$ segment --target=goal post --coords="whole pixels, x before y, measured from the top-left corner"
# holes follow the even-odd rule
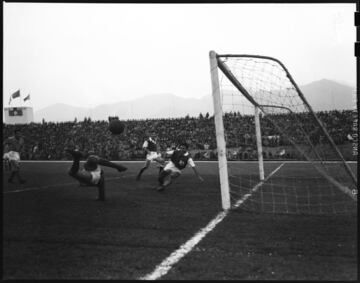
[[[224,133],[223,118],[222,108],[220,98],[220,89],[218,75],[218,68],[216,54],[213,50],[210,53],[211,76],[212,86],[212,93],[214,109],[214,117],[216,134],[216,138],[219,166],[220,183],[222,203],[222,208],[225,210],[230,208],[230,200],[227,165],[226,149]]]
[[[263,155],[262,146],[261,130],[260,121],[260,112],[259,107],[255,106],[255,111],[254,115],[255,121],[256,141],[257,147],[258,160],[259,166],[259,176],[261,181],[265,180],[264,171]]]
[[[357,178],[318,116],[312,108],[286,68],[280,61],[272,57],[255,55],[236,55],[232,54],[220,55],[211,50],[209,54],[210,59],[212,90],[214,109],[214,117],[218,155],[220,183],[223,209],[231,208],[232,189],[233,185],[229,179],[235,176],[238,180],[239,184],[233,187],[244,188],[244,178],[228,171],[228,163],[226,155],[228,141],[223,119],[224,114],[225,96],[231,93],[234,117],[232,123],[238,123],[238,132],[242,134],[241,125],[241,119],[253,122],[253,134],[257,150],[258,170],[258,177],[250,180],[270,185],[272,192],[271,200],[273,209],[275,211],[276,202],[280,199],[288,205],[289,200],[293,201],[289,186],[295,194],[294,205],[297,209],[306,203],[307,211],[313,211],[314,206],[318,205],[317,211],[323,212],[323,205],[329,205],[333,211],[339,211],[339,206],[334,204],[336,198],[332,188],[334,187],[353,200],[358,201],[352,189],[357,187]],[[281,186],[272,180],[279,178],[279,172],[270,179],[265,176],[264,170],[261,122],[260,117],[260,112],[264,115],[267,128],[273,133],[276,139],[281,138],[288,151],[290,146],[296,150],[301,159],[305,160],[315,168],[318,173],[315,186],[309,179],[304,182],[309,184],[309,191],[301,190],[300,185],[294,185],[298,180],[289,180],[285,173],[281,182]],[[244,99],[253,110],[241,112],[235,107],[234,97]],[[326,189],[330,187],[332,202],[321,203],[327,196]],[[335,157],[337,161],[335,165],[328,161]],[[314,191],[310,187],[315,187],[320,193],[315,195]],[[236,144],[237,148],[242,148],[244,144]],[[230,137],[234,135],[234,131],[230,129]],[[298,201],[299,196],[307,200]],[[229,142],[234,148],[234,140]],[[318,199],[319,203],[314,203],[314,199]],[[302,177],[309,178],[305,173]],[[259,202],[257,206],[264,207]],[[222,88],[229,85],[229,89]],[[264,198],[263,191],[260,198]],[[250,181],[245,185],[250,186]],[[283,166],[282,171],[287,169]],[[242,193],[240,195],[250,195]],[[281,152],[285,152],[284,148]]]

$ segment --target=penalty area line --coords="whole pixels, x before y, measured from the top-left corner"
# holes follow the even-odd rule
[[[199,242],[221,222],[228,214],[230,210],[228,209],[219,213],[214,219],[209,222],[207,226],[203,228],[198,232],[189,240],[185,243],[178,249],[172,253],[164,260],[157,266],[155,267],[154,271],[144,276],[139,278],[138,280],[156,280],[163,276],[178,262],[196,246]],[[257,184],[251,191],[252,193],[256,191],[261,186],[285,164],[283,163],[273,171],[269,175],[266,179]],[[251,194],[247,194],[236,203],[235,207],[239,207],[243,203],[251,196]]]

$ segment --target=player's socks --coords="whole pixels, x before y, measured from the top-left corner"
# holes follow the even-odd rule
[[[158,180],[160,185],[163,185],[165,178],[171,173],[165,172],[167,171],[162,171],[159,175],[159,176]]]
[[[138,182],[141,178],[142,173],[146,170],[146,167],[143,167],[138,174],[136,180],[138,180]]]
[[[163,191],[165,188],[165,186],[161,185],[157,187],[156,190],[159,191]]]
[[[15,177],[15,172],[12,172],[9,178],[8,179],[9,184],[10,183],[15,183],[13,181],[14,175]]]
[[[140,171],[137,176],[136,179],[138,182],[141,178],[141,176],[142,172]]]
[[[105,184],[104,173],[102,170],[101,174],[101,178],[97,186],[98,188],[98,196],[97,200],[101,201],[105,201]]]
[[[79,170],[80,164],[80,159],[83,155],[80,151],[76,150],[72,150],[66,149],[66,153],[67,152],[73,156],[73,163],[69,171],[70,176],[71,175],[75,175]]]
[[[171,176],[170,178],[169,178],[165,180],[164,179],[163,186],[165,187],[171,184],[172,182]]]
[[[70,176],[71,175],[75,175],[79,170],[80,164],[80,158],[74,158],[73,163],[69,171]]]
[[[24,184],[26,181],[23,179],[21,177],[19,172],[17,172],[16,175],[17,178],[21,184]]]
[[[97,199],[97,200],[101,201],[105,201],[105,194],[104,189],[99,187],[99,195]]]
[[[5,168],[6,171],[10,171],[10,165],[8,161],[9,160],[5,160],[4,162]]]
[[[127,170],[127,167],[123,166],[124,165],[117,164],[118,168],[116,169],[120,172],[122,172]]]
[[[98,191],[99,189],[98,194],[99,194],[97,199],[95,200],[101,201],[105,201],[105,191],[103,187],[99,186],[98,187]]]

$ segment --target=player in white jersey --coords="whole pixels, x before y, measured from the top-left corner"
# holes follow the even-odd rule
[[[85,154],[77,150],[70,150],[68,149],[65,151],[72,155],[73,159],[73,163],[69,171],[69,175],[79,181],[80,185],[89,186],[94,186],[98,187],[98,196],[97,200],[104,201],[105,199],[105,182],[104,173],[100,166],[100,165],[117,169],[120,172],[126,171],[128,169],[126,167],[120,164],[106,160],[96,155],[90,154]],[[85,156],[86,158],[83,169],[80,170],[80,159]]]
[[[192,168],[195,174],[202,183],[204,180],[199,174],[197,170],[194,162],[188,150],[188,146],[186,143],[182,143],[177,149],[167,152],[167,154],[171,156],[169,161],[159,175],[158,182],[159,180],[159,185],[157,188],[158,191],[162,191],[174,181],[177,178],[181,175],[181,170],[188,166]]]
[[[21,153],[24,149],[24,140],[19,129],[15,129],[14,134],[14,136],[12,136],[6,139],[3,143],[3,151],[4,153],[3,158],[10,166],[10,172],[11,170],[10,176],[8,179],[9,184],[10,183],[14,183],[14,178],[16,177],[21,184],[25,183],[26,182],[20,175],[20,155]]]
[[[141,169],[138,174],[136,180],[139,181],[143,172],[148,169],[152,161],[153,162],[157,162],[159,166],[159,171],[160,173],[165,165],[165,161],[161,156],[160,150],[155,138],[153,138],[154,134],[152,132],[150,135],[148,131],[147,133],[147,137],[143,144],[143,150],[146,151],[146,157],[145,164]]]

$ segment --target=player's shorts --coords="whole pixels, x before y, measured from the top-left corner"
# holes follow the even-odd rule
[[[4,159],[8,159],[12,161],[20,161],[20,156],[18,152],[13,151],[9,151],[9,152],[4,154],[3,157]]]
[[[17,169],[19,169],[20,155],[18,152],[13,151],[9,151],[3,155],[3,159],[7,159],[12,164],[12,168]]]
[[[101,176],[101,167],[99,166],[98,165],[96,169],[91,171],[86,171],[88,170],[83,169],[81,173],[84,174],[90,174],[91,176],[91,178],[90,183],[94,185],[97,185],[99,183]]]
[[[171,176],[174,172],[175,173],[181,174],[181,170],[175,166],[175,164],[171,161],[169,161],[166,165],[163,170],[165,171],[170,170],[171,172]]]
[[[91,182],[96,185],[99,183],[101,176],[101,168],[98,166],[96,169],[90,172],[92,176],[92,178]]]
[[[161,156],[161,154],[156,152],[151,152],[146,155],[146,160],[153,161],[154,161],[154,159],[162,157]]]

